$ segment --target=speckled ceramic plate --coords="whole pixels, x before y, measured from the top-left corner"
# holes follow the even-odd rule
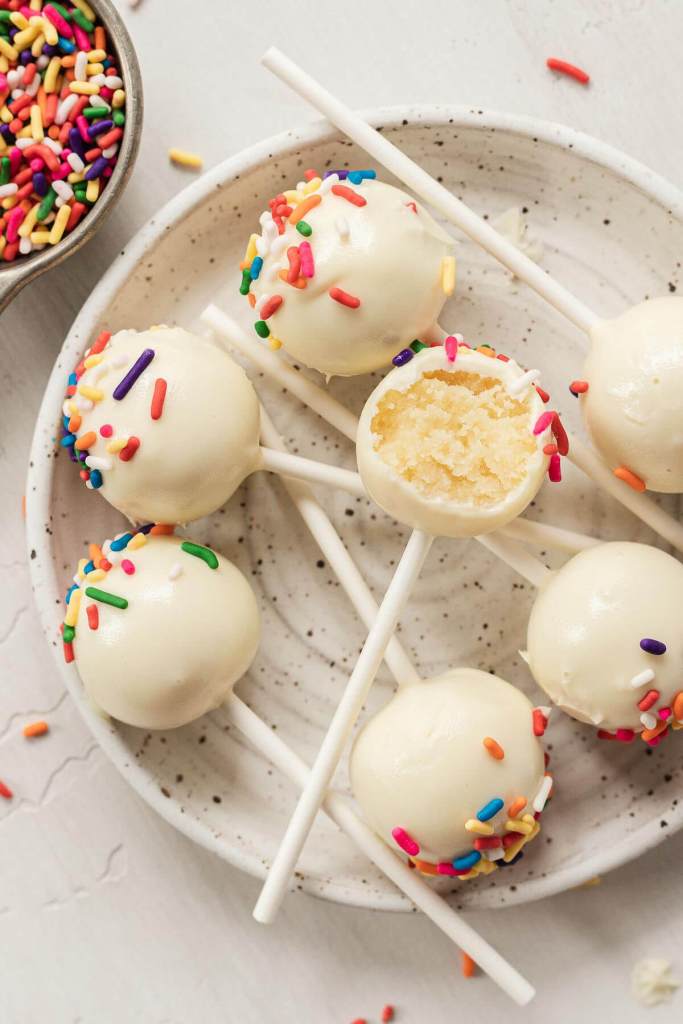
[[[324,123],[263,142],[206,174],[174,199],[136,236],[92,293],[66,340],[45,394],[35,433],[27,491],[30,562],[42,623],[66,685],[98,740],[128,781],[162,816],[190,837],[246,871],[262,876],[296,800],[294,790],[230,728],[220,711],[176,732],[152,734],[103,722],[88,706],[74,668],[62,665],[58,633],[64,589],[87,542],[110,536],[125,524],[101,498],[81,486],[66,456],[55,457],[55,436],[65,378],[97,330],[177,322],[191,328],[205,302],[215,299],[248,322],[248,309],[237,293],[238,263],[266,199],[309,167],[367,166],[368,159]],[[519,206],[546,249],[542,263],[599,312],[612,316],[627,305],[677,286],[683,246],[681,194],[646,169],[600,143],[558,126],[502,115],[433,107],[373,112],[370,120],[467,202],[490,219]],[[189,532],[232,558],[250,578],[262,607],[264,627],[261,651],[237,691],[298,752],[311,760],[363,640],[365,632],[276,479],[256,474],[217,515],[193,525]],[[683,743],[675,738],[653,750],[599,742],[591,731],[556,713],[547,736],[557,788],[540,837],[517,866],[476,883],[443,885],[458,905],[490,907],[531,900],[578,884],[651,848],[683,823],[683,807],[676,802],[683,762]],[[402,638],[425,676],[462,663],[494,671],[540,700],[519,653],[533,592],[475,542],[436,542],[402,625]],[[553,391],[572,428],[581,429],[566,383],[580,371],[583,337],[469,242],[460,239],[458,288],[442,319],[445,327],[512,353],[524,364],[544,367],[544,384]],[[296,887],[344,903],[388,909],[408,909],[408,902],[322,817],[303,853]],[[322,499],[377,595],[382,595],[407,533],[369,503],[326,492]],[[649,531],[570,468],[561,489],[546,485],[529,513],[540,519],[616,538],[654,540]],[[256,377],[257,387],[281,431],[299,452],[353,467],[352,446],[288,396]],[[375,382],[372,377],[331,383],[336,396],[357,410]],[[382,706],[392,692],[388,674],[382,670],[365,713]]]

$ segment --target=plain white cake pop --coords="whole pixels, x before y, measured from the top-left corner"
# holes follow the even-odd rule
[[[647,741],[657,740],[668,723],[676,725],[673,708],[683,717],[683,631],[680,624],[683,605],[683,566],[675,558],[654,547],[635,543],[617,542],[598,545],[574,556],[541,587],[532,610],[528,626],[526,658],[534,678],[555,704],[573,717],[609,732],[620,730],[620,738],[628,739],[632,731],[640,732]]]
[[[363,727],[351,752],[350,771],[352,791],[370,825],[390,846],[402,848],[425,873],[474,875],[491,870],[498,859],[513,860],[523,845],[537,834],[539,827],[533,815],[542,811],[553,781],[545,774],[543,746],[534,731],[534,708],[522,693],[498,677],[472,668],[457,668],[432,679],[400,688],[386,706]]]
[[[243,264],[243,294],[250,287],[257,332],[263,337],[269,334],[274,348],[281,344],[292,357],[328,375],[355,375],[387,366],[396,353],[432,329],[455,282],[454,242],[413,197],[393,186],[369,178],[338,180],[335,174],[321,182],[319,177],[284,193],[283,207],[292,212],[279,218],[277,204],[261,217],[262,234],[251,238]],[[279,222],[285,227],[279,235]]]
[[[589,387],[581,397],[582,412],[594,443],[613,469],[624,468],[634,474],[650,490],[671,493],[683,493],[683,297],[669,296],[640,303],[615,319],[599,322],[591,331],[592,346],[585,364],[584,375]]]
[[[74,658],[84,687],[94,703],[112,717],[127,724],[149,729],[169,729],[188,723],[220,705],[254,659],[260,636],[260,621],[256,599],[244,576],[232,563],[209,549],[173,535],[126,534],[104,544],[94,564],[83,560],[69,596],[64,631],[66,661]]]
[[[513,360],[504,361],[450,340],[450,348],[439,346],[421,350],[412,360],[388,373],[367,400],[360,419],[357,440],[358,469],[369,494],[387,512],[401,522],[435,535],[467,537],[494,531],[518,516],[536,496],[550,463],[543,449],[552,442],[553,414],[545,412],[543,403],[530,379]]]
[[[84,453],[88,483],[133,522],[185,523],[209,514],[225,503],[245,478],[257,467],[259,455],[259,404],[255,391],[243,370],[214,344],[177,327],[157,327],[146,331],[124,330],[114,335],[100,352],[85,356],[83,372],[72,376],[65,408],[67,437],[75,446],[75,454]],[[134,378],[129,388],[125,382],[131,373]]]

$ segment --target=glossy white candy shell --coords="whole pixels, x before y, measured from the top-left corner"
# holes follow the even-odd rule
[[[54,459],[54,441],[67,375],[98,330],[181,322],[190,328],[209,299],[221,302],[249,328],[251,311],[238,292],[246,226],[257,221],[265,198],[308,166],[367,166],[367,157],[322,125],[263,142],[198,179],[148,224],[104,277],[75,322],[47,388],[36,429],[27,488],[27,527],[35,594],[45,633],[72,697],[101,745],[131,785],[169,822],[202,845],[252,874],[263,876],[295,803],[295,791],[229,727],[220,710],[179,731],[146,737],[138,729],[108,726],[90,709],[73,666],[63,666],[57,630],[64,614],[60,599],[86,540],[98,541],[126,527],[124,520],[79,483],[67,458]],[[393,140],[491,219],[513,206],[529,208],[532,227],[545,243],[544,265],[604,315],[616,317],[625,302],[661,293],[683,251],[682,202],[678,191],[621,153],[567,129],[524,118],[434,107],[376,112],[371,117]],[[256,590],[263,619],[263,640],[254,665],[235,690],[301,755],[312,760],[365,634],[305,529],[297,520],[277,480],[255,473],[223,510],[188,531],[235,561]],[[683,803],[675,803],[682,757],[680,743],[666,741],[648,757],[636,745],[606,744],[567,716],[555,715],[548,734],[557,786],[540,835],[521,863],[497,876],[464,885],[449,879],[437,884],[462,906],[506,906],[571,887],[654,846],[683,823]],[[535,593],[477,544],[437,540],[400,631],[426,677],[461,663],[490,670],[524,689],[534,703],[546,703],[518,655]],[[579,429],[579,409],[565,385],[582,372],[584,338],[472,245],[462,240],[458,247],[460,284],[444,312],[443,327],[492,344],[529,366],[538,366],[569,427]],[[325,898],[368,907],[408,910],[408,902],[321,816],[304,850],[295,885]],[[652,539],[652,533],[565,464],[563,486],[545,486],[527,514],[570,527],[598,531],[608,538]],[[350,550],[378,595],[385,590],[408,533],[370,504],[319,492]],[[279,428],[303,453],[354,468],[356,451],[314,415],[251,373]],[[332,381],[331,392],[358,412],[379,378]],[[393,689],[384,668],[368,700],[368,714],[384,705]],[[565,560],[558,555],[545,557],[555,567]],[[668,499],[666,507],[679,513],[678,500]]]

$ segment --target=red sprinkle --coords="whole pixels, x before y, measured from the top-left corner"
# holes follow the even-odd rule
[[[289,263],[289,268],[286,277],[288,283],[293,284],[297,281],[300,275],[301,256],[298,247],[293,246],[288,248],[287,252],[287,256]]]
[[[542,711],[538,708],[534,708],[532,712],[533,734],[538,737],[544,735],[548,722]]]
[[[96,604],[89,604],[86,609],[88,623],[90,630],[97,630],[99,625],[99,611]]]
[[[0,779],[0,796],[7,800],[12,799],[13,793],[9,787],[4,783]]]
[[[167,388],[167,381],[163,378],[158,378],[155,382],[154,390],[151,405],[150,412],[152,420],[159,420],[162,415]]]
[[[570,383],[569,388],[570,392],[575,396],[586,393],[589,388],[589,384],[587,381],[579,380],[575,380]]]
[[[111,332],[106,331],[102,331],[91,347],[89,354],[92,355],[101,353],[108,343],[111,337]]]
[[[357,192],[347,186],[339,184],[335,184],[331,189],[332,193],[345,199],[350,202],[355,206],[362,207],[367,204],[367,200]]]
[[[552,455],[551,454],[548,470],[548,474],[550,482],[557,483],[561,482],[562,478],[561,463],[561,458],[558,452]]]
[[[381,1018],[382,1024],[387,1024],[394,1019],[394,1007],[388,1003],[384,1007],[381,1013]]]
[[[279,309],[283,302],[282,296],[278,295],[273,295],[265,302],[260,311],[260,318],[265,321],[269,318]]]
[[[454,336],[448,336],[444,341],[444,346],[447,358],[450,363],[454,362],[457,356],[458,343]]]
[[[64,642],[63,645],[64,659],[67,664],[69,664],[74,661],[74,656],[73,647],[71,643]]]
[[[550,400],[550,396],[540,385],[536,384],[534,388],[544,404],[547,404]]]
[[[590,75],[578,67],[559,59],[550,57],[546,61],[547,67],[551,70],[559,72],[573,78],[582,84],[588,84],[590,80]]]
[[[319,176],[317,171],[314,169],[307,169],[304,173],[304,178],[306,181],[310,181],[314,179]]]
[[[569,443],[568,436],[560,419],[559,415],[555,412],[552,424],[552,431],[558,446],[559,455],[567,455],[569,451]]]
[[[416,215],[418,211],[415,202],[411,201],[410,201],[405,204],[405,205],[410,208],[411,208]]]
[[[494,836],[480,837],[474,840],[474,848],[478,850],[497,848],[501,847],[501,838],[495,835]]]
[[[552,456],[558,452],[558,448],[556,444],[551,443],[544,446],[543,451],[544,455]]]
[[[329,294],[332,299],[349,308],[355,309],[359,307],[361,303],[360,299],[350,294],[335,286],[329,290]]]
[[[638,708],[643,712],[647,711],[660,699],[660,693],[657,689],[652,689],[645,694],[645,696],[638,703]]]
[[[130,436],[126,445],[119,453],[120,460],[126,462],[132,459],[139,448],[141,443],[139,438],[135,436]]]

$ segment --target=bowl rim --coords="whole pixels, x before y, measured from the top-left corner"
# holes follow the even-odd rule
[[[64,391],[64,365],[74,365],[81,353],[82,339],[101,329],[99,318],[150,248],[218,188],[261,167],[264,162],[342,135],[327,121],[316,121],[297,129],[290,129],[252,145],[217,165],[173,197],[138,230],[96,285],[71,326],[48,381],[37,418],[29,458],[26,519],[29,562],[35,604],[47,641],[54,637],[61,621],[61,603],[56,607],[53,595],[62,593],[54,568],[48,530],[55,459],[45,459],[42,450],[46,429],[52,434],[60,415]],[[522,115],[476,110],[455,105],[420,104],[374,108],[361,113],[373,125],[389,129],[407,127],[417,122],[425,127],[472,128],[512,133],[568,150],[616,174],[659,203],[673,217],[683,221],[683,193],[657,173],[608,144],[563,125]],[[50,644],[61,678],[93,735],[121,775],[162,818],[189,838],[252,876],[264,878],[267,870],[261,858],[222,844],[207,826],[183,814],[180,804],[163,796],[156,781],[136,762],[115,731],[87,702],[75,666],[64,664],[60,645]],[[515,881],[516,892],[506,891],[505,906],[532,901],[567,890],[640,856],[683,826],[683,802],[667,812],[668,829],[649,821],[618,844],[607,847],[588,858],[565,866],[549,876]],[[413,909],[409,900],[398,891],[378,899],[367,888],[352,889],[305,875],[299,879],[302,890],[337,903],[363,908],[402,911]],[[499,907],[500,900],[487,897],[483,888],[472,905],[473,909]],[[457,893],[448,898],[457,902]]]
[[[126,123],[114,172],[95,205],[73,230],[57,245],[20,259],[15,262],[0,264],[0,311],[15,297],[19,290],[45,271],[58,265],[92,239],[110,214],[123,193],[133,171],[141,141],[144,112],[144,102],[142,78],[136,51],[125,23],[111,0],[88,0],[107,31],[110,43],[118,59],[126,93]]]

